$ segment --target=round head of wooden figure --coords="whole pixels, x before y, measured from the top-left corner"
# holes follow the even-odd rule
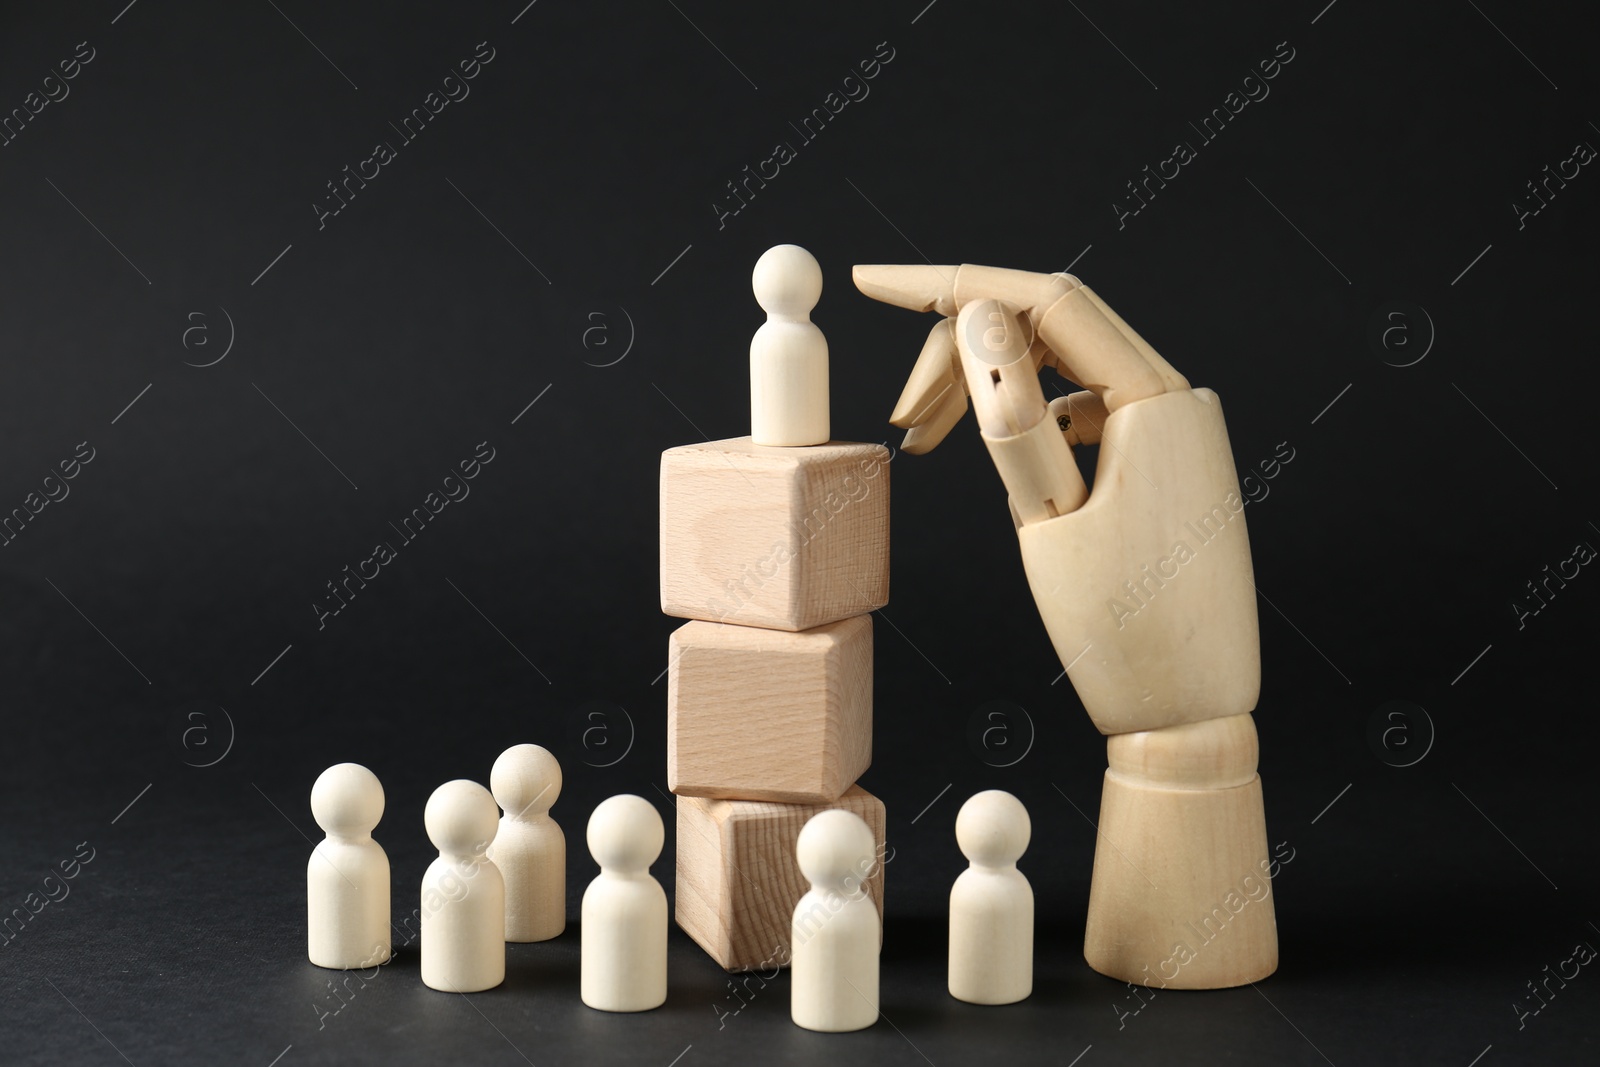
[[[644,874],[659,856],[664,844],[664,825],[660,814],[648,800],[637,795],[623,794],[608,798],[596,807],[588,822],[586,838],[589,850],[603,872],[619,874]]]
[[[508,749],[497,758],[491,771],[490,788],[495,799],[506,814],[515,818],[546,814],[559,797],[563,780],[560,766],[553,754],[543,747],[533,744],[519,744]]]
[[[314,783],[310,799],[311,809],[317,825],[327,834],[345,837],[369,836],[381,819],[385,805],[384,791],[377,777],[366,767],[353,763],[342,763],[326,769]]]
[[[820,299],[823,281],[821,268],[814,256],[802,247],[792,244],[780,244],[769,249],[757,260],[752,277],[752,288],[758,304],[771,316],[782,319],[806,320]]]
[[[467,780],[454,780],[439,786],[428,799],[424,815],[426,831],[431,842],[442,854],[469,855],[483,852],[495,836],[498,826],[498,811],[493,796],[480,784]]]
[[[989,790],[975,794],[967,800],[958,813],[955,830],[958,844],[964,856],[973,864],[983,867],[1004,867],[1014,865],[1027,848],[1031,837],[1031,821],[1024,805],[1012,794],[999,790]]]
[[[864,881],[873,868],[875,857],[875,841],[871,830],[859,816],[841,809],[831,809],[819,813],[810,819],[801,830],[796,845],[796,859],[803,875],[817,890],[833,890],[849,896],[861,891]]]

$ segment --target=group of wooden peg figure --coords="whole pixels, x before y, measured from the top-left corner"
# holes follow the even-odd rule
[[[420,973],[425,986],[448,992],[469,993],[495,988],[506,979],[506,942],[540,942],[560,936],[566,929],[566,850],[564,833],[548,812],[561,793],[562,774],[555,756],[536,744],[521,744],[504,751],[492,766],[490,788],[466,779],[447,782],[433,792],[423,814],[426,832],[440,854],[423,875],[420,894]],[[583,896],[581,993],[584,1003],[601,1010],[625,1012],[657,1008],[666,998],[667,903],[665,893],[648,871],[664,845],[664,824],[657,810],[643,797],[626,794],[610,797],[595,808],[587,826],[587,843],[600,871]],[[313,817],[328,836],[314,850],[307,868],[308,955],[312,964],[337,969],[372,968],[391,957],[390,868],[385,852],[371,837],[385,805],[382,786],[369,768],[347,762],[324,770],[311,791]]]
[[[566,929],[565,835],[549,813],[562,788],[556,757],[539,745],[521,744],[504,751],[491,769],[491,790],[469,780],[449,781],[434,791],[425,809],[424,825],[439,854],[420,882],[420,972],[427,987],[467,994],[496,987],[506,979],[506,942],[546,942]],[[882,918],[864,886],[881,862],[872,831],[858,815],[834,807],[812,815],[796,837],[793,860],[810,886],[794,907],[784,956],[791,967],[791,1016],[798,1025],[821,1032],[859,1030],[877,1021]],[[653,804],[627,793],[604,800],[590,816],[586,843],[601,871],[583,894],[579,993],[586,1006],[610,1012],[638,1012],[660,1007],[667,997],[668,908],[664,889],[648,871],[664,845],[664,824]],[[1032,990],[1033,894],[1016,864],[1031,836],[1028,814],[1016,797],[993,789],[970,797],[956,819],[957,841],[972,865],[957,878],[950,899],[949,990],[954,997],[975,1003],[1002,1004],[1025,999]],[[385,852],[371,837],[384,809],[384,792],[376,776],[361,764],[343,763],[325,770],[311,790],[311,811],[327,837],[314,848],[307,870],[308,956],[313,965],[338,969],[375,968],[391,959],[390,867]]]

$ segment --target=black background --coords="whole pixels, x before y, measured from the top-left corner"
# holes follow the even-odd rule
[[[1580,543],[1600,544],[1592,441],[1595,178],[1586,168],[1520,228],[1513,203],[1542,170],[1597,142],[1591,33],[1567,5],[1490,3],[1229,5],[711,4],[204,4],[8,5],[0,49],[0,104],[8,113],[85,39],[96,56],[0,153],[1,506],[9,513],[85,440],[96,457],[0,554],[5,716],[0,901],[10,913],[86,840],[95,859],[0,952],[5,1062],[401,1062],[698,1064],[707,1062],[1342,1063],[1593,1062],[1596,982],[1585,970],[1534,1016],[1526,984],[1600,936],[1593,837],[1593,577],[1585,569],[1520,628],[1511,602]],[[891,813],[882,1023],[853,1036],[812,1035],[789,1024],[786,976],[734,1015],[722,972],[674,928],[668,1004],[644,1017],[593,1013],[577,1000],[577,937],[511,949],[507,984],[468,999],[425,990],[410,947],[340,1011],[303,952],[309,785],[325,765],[354,759],[384,780],[396,917],[409,914],[429,854],[420,811],[435,784],[486,773],[505,745],[538,740],[563,758],[571,913],[593,868],[581,843],[587,812],[607,794],[640,792],[664,811],[665,618],[657,605],[656,464],[666,446],[745,433],[750,266],[766,246],[803,243],[823,264],[836,438],[899,441],[885,420],[930,321],[865,300],[848,283],[853,262],[985,263],[1079,274],[1194,382],[1221,394],[1242,475],[1287,443],[1295,454],[1248,507],[1262,629],[1261,759],[1271,840],[1293,852],[1274,884],[1283,964],[1258,987],[1139,1000],[1083,963],[1081,940],[1105,747],[1060,672],[1027,590],[1001,488],[968,418],[931,457],[895,457],[892,601],[878,619],[875,760],[864,781]],[[1030,806],[1039,919],[1036,994],[1015,1008],[976,1009],[943,992],[944,896],[962,864],[951,829],[961,799],[989,786],[1011,790]],[[396,562],[321,630],[310,604],[485,439],[497,458]],[[882,43],[895,58],[747,207],[719,223],[713,202]],[[1160,161],[1285,41],[1294,60],[1138,214],[1117,220],[1126,182]],[[496,58],[411,144],[390,130],[483,41]],[[313,204],[382,139],[398,157],[320,230]],[[999,708],[1010,747],[973,745],[969,724]],[[1407,308],[1386,349],[1369,327],[1396,300]],[[655,870],[671,890],[671,839]]]

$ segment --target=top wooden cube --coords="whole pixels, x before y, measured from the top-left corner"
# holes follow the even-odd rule
[[[887,603],[889,567],[889,450],[878,444],[836,442],[806,447],[755,446],[748,437],[671,448],[663,453],[661,465],[660,560],[662,611],[681,618],[792,631],[809,629],[875,610]]]

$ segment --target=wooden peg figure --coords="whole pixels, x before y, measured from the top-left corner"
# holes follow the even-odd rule
[[[809,317],[822,292],[822,272],[815,258],[806,250],[792,243],[771,247],[756,261],[751,284],[758,303],[768,314],[768,321],[757,330],[750,345],[751,439],[756,445],[805,446],[825,444],[830,438],[828,348],[824,335]]]
[[[370,837],[384,812],[385,798],[381,783],[369,768],[353,763],[342,763],[326,769],[315,782],[309,798],[314,819],[327,836],[315,846],[307,868],[308,958],[313,965],[338,969],[366,968],[385,963],[391,957],[390,904],[391,869],[385,850]]]
[[[548,813],[560,794],[563,778],[558,761],[549,751],[535,744],[520,744],[506,750],[494,763],[489,784],[494,797],[504,812],[487,856],[501,872],[505,882],[505,939],[510,942],[534,942],[552,939],[564,932],[566,905],[566,850],[564,833]]]
[[[582,1001],[592,1008],[614,1012],[634,1012],[654,1009],[666,1001],[668,908],[664,890],[648,870],[662,851],[665,837],[663,819],[648,799],[625,793],[608,798],[595,808],[587,827],[587,845],[601,872],[586,889],[582,902],[580,988]]]
[[[1031,826],[1027,810],[1017,798],[1002,790],[989,790],[972,795],[960,809],[955,828],[958,846],[972,865],[956,879],[950,896],[948,985],[952,997],[971,1003],[999,1005],[1018,1002],[1031,995],[1033,974],[1034,895],[1030,883],[1015,865],[1030,841]]]
[[[802,829],[796,844],[796,858],[802,873],[812,886],[795,907],[791,931],[791,1018],[800,1027],[821,1032],[846,1032],[870,1027],[878,1016],[881,919],[863,884],[877,862],[873,834],[861,817],[843,809],[830,809],[813,816]]]
[[[440,853],[426,871],[421,888],[420,970],[423,982],[432,989],[461,993],[482,991],[502,984],[505,974],[505,884],[499,871],[485,853],[497,830],[497,809],[492,795],[482,785],[464,779],[441,784],[432,794],[425,808],[425,826],[429,838]]]

